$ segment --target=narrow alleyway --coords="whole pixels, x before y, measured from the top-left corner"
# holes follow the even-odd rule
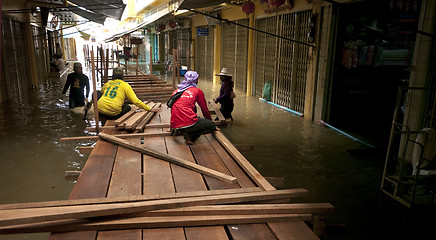
[[[303,201],[318,202],[330,202],[337,208],[333,214],[328,215],[327,239],[389,239],[395,236],[412,236],[416,230],[412,228],[414,218],[410,218],[405,210],[391,202],[381,198],[378,191],[383,168],[384,156],[382,152],[368,150],[364,145],[332,130],[261,101],[254,97],[246,97],[242,91],[236,91],[237,97],[235,101],[234,123],[221,129],[234,144],[253,144],[254,150],[242,152],[265,177],[283,177],[285,181],[285,188],[307,188],[312,195]],[[80,170],[84,165],[87,157],[81,155],[75,150],[79,143],[58,143],[59,137],[85,135],[85,127],[89,125],[82,116],[69,113],[67,102],[59,98],[62,85],[58,78],[40,82],[40,91],[34,93],[26,99],[7,105],[0,113],[1,150],[4,161],[0,170],[0,195],[1,203],[6,203],[66,199],[74,183],[64,180],[64,171],[69,170]],[[209,81],[201,80],[199,85],[205,92],[207,98],[217,97],[220,86]],[[46,239],[48,235],[44,234],[32,235],[0,236],[0,239]],[[393,216],[394,208],[398,212]]]

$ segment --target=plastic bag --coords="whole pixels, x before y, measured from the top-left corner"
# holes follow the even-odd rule
[[[268,101],[272,100],[271,99],[271,82],[267,81],[264,86],[262,98]]]

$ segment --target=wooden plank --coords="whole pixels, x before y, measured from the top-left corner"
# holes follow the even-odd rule
[[[201,227],[189,227],[185,228],[186,239],[189,240],[202,240],[206,239],[221,240],[226,240],[230,239],[228,238],[224,228],[221,226],[203,226]]]
[[[67,180],[76,181],[81,173],[81,171],[65,171],[65,180]]]
[[[175,194],[175,190],[170,163],[163,161],[147,155],[143,155],[143,162],[144,170],[143,183],[144,187],[143,192],[144,196],[158,194]],[[163,235],[158,239],[185,239],[183,228],[168,228],[164,229],[143,229],[143,240],[149,240],[149,235],[153,239],[157,232]],[[154,150],[167,153],[165,145],[165,140],[162,136],[158,138],[144,138],[144,145],[148,146]],[[151,119],[151,123],[160,125],[161,121],[159,114]],[[150,129],[145,129],[145,132],[163,132],[162,128],[152,128]],[[164,236],[167,236],[171,238],[161,238]]]
[[[117,149],[117,146],[103,141],[97,141],[92,154],[89,157],[81,173],[70,194],[69,200],[88,198],[102,198],[106,196],[109,183]],[[97,233],[94,231],[82,231],[84,232],[64,233],[52,233],[49,239],[52,240],[79,239],[84,240],[95,240]],[[105,125],[111,125],[114,121],[108,120]],[[110,133],[114,133],[114,130],[104,130],[104,132]]]
[[[131,138],[145,137],[156,136],[168,136],[171,134],[167,132],[159,132],[157,133],[132,133],[122,134],[110,135],[119,138],[124,138],[122,139]],[[94,140],[98,140],[99,138],[99,136],[81,136],[79,137],[68,137],[60,138],[60,141],[75,141]]]
[[[122,240],[142,240],[142,235],[140,231],[141,230],[133,229],[129,229],[131,230],[103,231],[99,231],[96,239],[99,240],[107,240],[111,239]],[[139,235],[138,233],[139,230]]]
[[[185,240],[185,234],[183,230],[183,228],[156,228],[152,229],[144,229],[143,232],[143,238],[141,239],[148,240]]]
[[[156,112],[149,112],[147,115],[136,128],[137,131],[141,131],[141,133],[144,129],[146,124],[148,124],[152,118],[156,115]],[[153,109],[159,109],[161,105],[161,103],[156,103],[152,105],[149,106]]]
[[[211,105],[214,110],[216,115],[220,121],[224,121],[226,120],[222,113],[221,112],[218,106],[213,100],[209,99],[210,100],[207,100],[210,105]]]
[[[272,232],[266,227],[265,228],[265,224],[246,224],[244,225],[228,225],[226,226],[227,230],[231,233],[232,237],[233,240],[255,239],[262,240],[276,240],[276,239]]]
[[[107,196],[108,198],[112,197],[134,195],[142,195],[142,186],[141,182],[142,176],[142,162],[141,153],[121,147],[119,147],[117,153]],[[124,230],[99,232],[97,236],[97,240],[102,240],[135,239],[142,240],[142,231],[138,229],[134,229],[130,230]],[[135,139],[136,144],[140,142],[140,139]]]
[[[170,126],[170,124],[168,123],[150,124],[150,123],[145,125],[146,128],[169,128]],[[99,128],[102,130],[105,129],[117,129],[117,128],[116,126],[103,126]],[[95,127],[86,127],[86,130],[89,131],[94,131],[96,130]],[[123,128],[118,128],[118,129],[122,130],[121,129]]]
[[[216,131],[213,133],[215,137],[227,151],[234,159],[245,171],[257,185],[265,190],[274,190],[275,188],[256,170],[249,162],[231,143],[220,131]]]
[[[251,144],[233,144],[238,151],[252,151],[254,148],[255,147]]]
[[[86,154],[87,155],[91,154],[91,153],[94,148],[95,147],[89,146],[80,146],[76,149],[82,154]]]
[[[124,128],[128,130],[134,130],[139,123],[145,118],[148,113],[147,111],[141,111],[136,113],[127,120],[123,123],[125,123]]]
[[[203,174],[220,180],[229,183],[235,183],[237,180],[233,177],[208,168],[203,166],[192,163],[188,161],[165,154],[147,148],[110,135],[102,133],[98,135],[104,139],[111,142],[130,149],[164,160],[195,171],[199,172]]]
[[[222,161],[221,165],[225,165],[230,173],[235,174],[234,176],[238,178],[238,184],[242,187],[251,187],[256,185],[252,181],[242,170],[220,145],[214,138],[211,134],[207,134],[203,137],[208,140],[210,144],[219,156]],[[232,239],[237,237],[240,239],[244,239],[251,240],[250,235],[240,235],[239,232],[257,232],[262,233],[269,232],[268,226],[264,225],[257,225],[249,224],[251,225],[244,224],[246,225],[238,225],[236,229],[235,226],[227,229]],[[210,185],[211,189],[219,189],[224,186],[219,186],[220,183],[215,181],[214,185]],[[205,179],[210,184],[211,179]]]
[[[198,138],[195,142],[195,144],[190,147],[196,160],[197,164],[207,167],[211,169],[222,173],[231,176],[231,174],[221,160],[204,135]],[[208,188],[213,190],[222,189],[239,188],[239,185],[236,183],[223,183],[216,179],[212,179],[207,176],[205,177]]]
[[[189,227],[187,226],[208,226],[223,225],[238,224],[261,223],[272,222],[295,221],[311,220],[312,215],[308,214],[272,214],[270,215],[226,215],[204,216],[187,216],[165,217],[146,217],[128,218],[101,220],[86,220],[82,223],[57,225],[54,223],[42,223],[37,225],[21,226],[16,226],[5,229],[6,228],[0,228],[0,233],[4,234],[21,233],[50,232],[56,231],[61,232],[75,231],[110,230],[144,228]]]
[[[98,107],[97,88],[95,71],[94,58],[94,52],[92,48],[91,53],[91,77],[93,85],[93,98],[94,116],[95,121],[96,125],[97,133],[99,130],[99,120]]]
[[[168,123],[164,123],[160,124],[148,124],[144,127],[149,128],[169,128],[170,126],[170,124]],[[162,119],[162,114],[161,117]]]
[[[133,115],[136,111],[137,109],[138,111],[138,107],[134,105],[131,105],[131,110],[119,118],[114,122],[115,126],[122,125],[123,122]]]
[[[202,175],[176,165],[171,164],[175,188],[176,188],[177,192],[185,192],[203,190],[207,190],[207,188]],[[213,226],[209,227],[189,227],[185,228],[186,240],[201,239],[210,239],[210,236],[213,236],[213,239],[228,239],[224,227],[220,226]],[[168,154],[185,159],[191,162],[196,163],[189,147],[184,143],[183,136],[178,136],[176,137],[165,137]],[[169,121],[170,119],[168,107],[165,111],[161,111],[160,115],[162,122]]]
[[[298,221],[296,222],[286,222],[269,224],[271,230],[275,235],[278,239],[300,240],[319,240],[319,239],[304,222]]]
[[[257,186],[254,183],[248,176],[234,160],[229,155],[216,139],[215,137],[210,134],[205,135],[205,136],[222,161],[230,172],[232,176],[236,177],[238,179],[238,183],[241,188],[248,188]]]
[[[330,203],[295,203],[293,204],[248,204],[226,205],[219,205],[199,206],[170,209],[160,210],[128,215],[128,217],[142,217],[160,216],[158,217],[167,216],[183,216],[228,215],[250,215],[273,214],[324,214],[333,212],[334,208]]]
[[[292,190],[285,190],[267,191],[226,195],[208,196],[173,199],[155,200],[143,202],[106,204],[92,205],[67,206],[63,207],[53,207],[26,209],[22,209],[4,210],[0,211],[0,226],[32,223],[46,221],[51,221],[65,219],[96,217],[110,215],[115,215],[171,208],[215,204],[236,203],[279,199],[303,196],[307,194],[307,190],[303,189],[294,189]],[[83,172],[81,176],[85,173]]]
[[[242,193],[257,192],[261,191],[260,188],[245,188],[243,189],[228,189],[224,190],[202,191],[192,191],[175,193],[159,194],[153,194],[145,196],[125,196],[106,198],[96,198],[69,200],[52,201],[42,202],[21,203],[0,205],[0,210],[19,209],[39,208],[48,207],[74,206],[81,205],[103,204],[120,203],[124,203],[146,201],[162,199],[170,199],[191,197],[206,196],[224,195],[229,194]]]

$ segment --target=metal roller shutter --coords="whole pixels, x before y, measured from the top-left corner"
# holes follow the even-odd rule
[[[33,36],[35,55],[37,75],[38,79],[41,80],[45,78],[46,74],[46,70],[44,53],[43,38],[44,33],[42,29],[36,26],[32,26],[32,30]]]
[[[191,32],[190,28],[185,28],[183,29],[179,29],[175,31],[174,40],[176,44],[174,46],[175,49],[178,49],[179,57],[180,64],[183,65],[187,66],[187,52],[190,51],[191,37]]]
[[[247,86],[246,83],[247,76],[248,46],[248,29],[243,27],[232,24],[222,24],[222,54],[221,67],[228,68],[231,74],[233,74],[233,79],[235,82],[235,86],[239,89],[246,91]],[[248,26],[248,19],[237,20],[237,23],[242,24]]]
[[[256,96],[262,97],[263,87],[266,81],[271,81],[272,96],[271,100],[275,103],[303,113],[304,109],[305,93],[307,73],[307,68],[309,61],[309,47],[286,40],[277,38],[266,34],[257,33],[256,38],[256,50],[254,82]],[[257,28],[270,33],[275,33],[288,38],[304,42],[308,42],[308,33],[310,29],[309,22],[311,15],[311,11],[306,11],[282,15],[278,16],[278,22],[276,16],[262,19],[256,20],[256,24]]]
[[[9,51],[5,51],[7,64],[7,72],[5,74],[9,80],[6,84],[8,89],[8,98],[15,100],[20,100],[24,97],[28,96],[31,85],[29,73],[27,69],[29,63],[26,51],[24,28],[24,24],[14,20],[3,18],[2,21],[2,29],[3,39],[5,47]]]
[[[199,26],[202,28],[209,28],[209,36],[197,36],[196,41],[196,65],[195,63],[196,69],[195,69],[199,74],[201,79],[208,80],[213,80],[213,72],[214,50],[214,27],[210,26]]]

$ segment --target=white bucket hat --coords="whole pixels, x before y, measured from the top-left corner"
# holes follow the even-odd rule
[[[217,76],[233,76],[229,73],[228,68],[222,68],[221,72],[218,74],[215,75]]]

